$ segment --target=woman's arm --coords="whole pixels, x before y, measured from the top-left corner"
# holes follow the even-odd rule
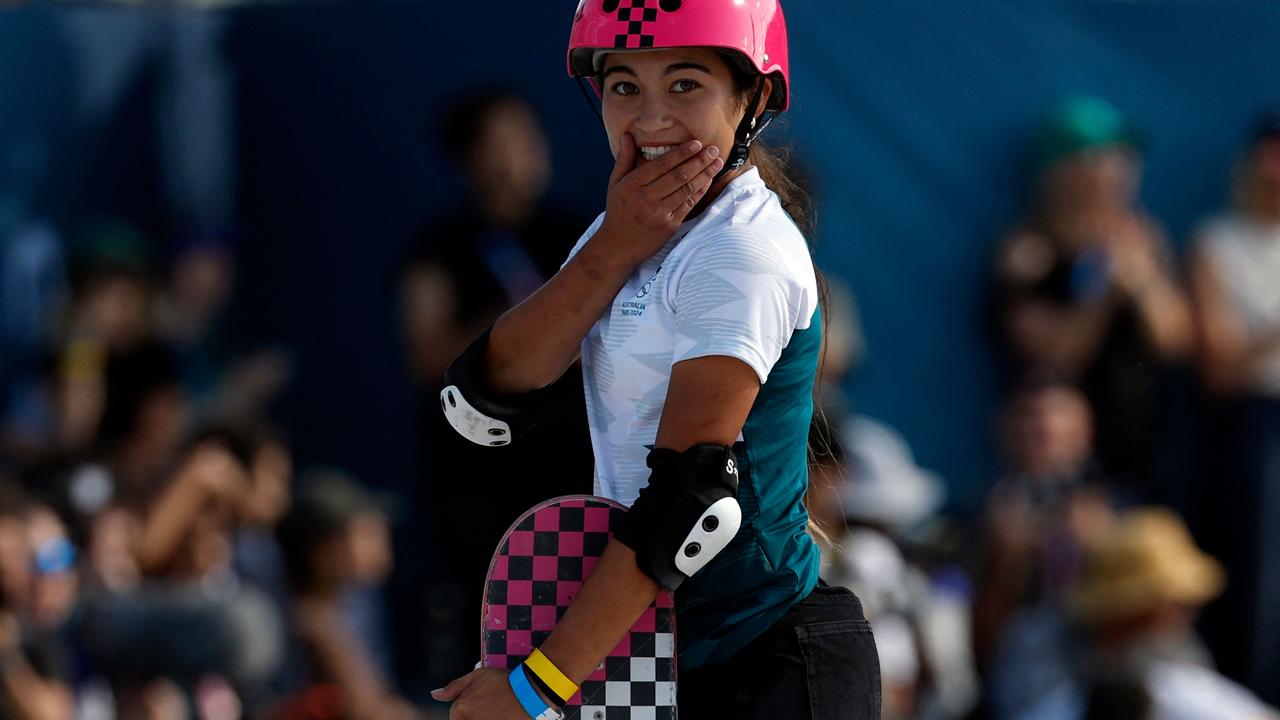
[[[1208,257],[1202,250],[1192,255],[1191,276],[1199,344],[1199,360],[1206,383],[1219,392],[1231,393],[1240,391],[1256,364],[1265,357],[1280,348],[1280,327],[1259,338],[1251,338],[1248,330],[1226,296]]]
[[[1162,358],[1176,360],[1185,357],[1191,349],[1194,333],[1190,303],[1175,271],[1162,231],[1152,223],[1135,220],[1117,231],[1111,250],[1113,282],[1132,302],[1148,341]]]
[[[60,680],[41,677],[26,659],[21,646],[21,630],[17,619],[8,610],[0,610],[0,715],[18,720],[69,720],[73,717],[74,703],[70,689]]]
[[[577,359],[581,342],[611,303],[633,270],[665,245],[693,207],[698,203],[723,165],[714,146],[704,149],[696,139],[651,162],[636,167],[637,151],[632,137],[624,134],[610,181],[605,220],[599,229],[563,269],[534,294],[499,318],[490,336],[484,371],[489,386],[498,393],[517,394],[551,385]]]
[[[1049,367],[1074,377],[1079,375],[1096,357],[1107,330],[1114,320],[1117,304],[1111,296],[1094,305],[1070,306],[1034,299],[1011,300],[1003,316],[1005,333],[1012,348],[1019,358],[1035,366]]]
[[[321,679],[329,680],[341,688],[347,707],[347,716],[353,720],[417,720],[423,717],[414,707],[394,694],[370,659],[364,642],[349,628],[339,612],[331,603],[315,599],[305,598],[296,602],[294,607],[298,632],[317,665]]]
[[[1050,271],[1056,256],[1052,244],[1045,236],[1021,229],[1009,236],[1002,244],[997,259],[997,275],[1003,299],[999,317],[1002,332],[1012,352],[1021,360],[1036,366],[1050,367],[1074,377],[1096,356],[1107,329],[1113,322],[1118,305],[1116,293],[1108,292],[1094,302],[1070,305],[1035,296],[1029,291]]]
[[[243,466],[227,449],[215,443],[204,443],[195,448],[147,513],[137,550],[138,564],[144,573],[152,575],[163,573],[171,565],[199,516],[209,511],[210,506],[220,502],[226,507],[238,506],[249,486]]]
[[[658,585],[638,569],[633,550],[615,541],[610,544],[551,635],[540,649],[573,682],[580,685],[624,636],[657,595]],[[754,370],[742,361],[724,356],[709,356],[674,364],[655,446],[682,451],[699,444],[733,445],[740,433],[761,385]],[[435,694],[436,699],[446,701],[456,699],[450,718],[482,718],[489,720],[524,717],[506,685],[505,673],[482,669],[457,680]]]
[[[605,555],[585,583],[579,594],[543,647],[543,652],[576,683],[580,684],[617,643],[656,597],[658,586],[637,568],[634,553],[621,543],[611,542]],[[698,444],[733,445],[742,429],[760,386],[755,371],[742,361],[724,356],[710,356],[677,363],[673,368],[655,447],[684,451]]]
[[[460,323],[458,316],[458,290],[455,280],[443,266],[435,263],[422,263],[405,270],[400,281],[400,296],[402,331],[406,342],[410,369],[415,379],[429,386],[439,384],[450,363],[464,350],[474,337],[494,320],[492,314],[482,318],[480,323]]]

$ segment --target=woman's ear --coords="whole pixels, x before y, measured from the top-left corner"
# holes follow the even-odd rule
[[[771,76],[766,76],[763,80],[763,84],[759,102],[753,110],[753,117],[759,120],[769,106],[769,100],[775,88],[774,82]]]

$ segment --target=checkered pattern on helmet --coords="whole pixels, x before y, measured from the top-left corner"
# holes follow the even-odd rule
[[[626,48],[633,49],[654,47],[655,41],[655,36],[645,32],[645,24],[657,22],[659,10],[656,6],[657,0],[630,0],[630,5],[622,7],[617,10],[618,21],[627,23],[627,33],[615,35],[615,48],[621,49]],[[655,7],[647,7],[650,2],[655,3]]]

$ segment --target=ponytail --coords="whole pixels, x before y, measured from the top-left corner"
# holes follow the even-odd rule
[[[789,166],[790,148],[774,148],[757,139],[751,146],[749,160],[756,168],[764,184],[777,195],[783,208],[812,246],[812,235],[815,229],[815,221],[810,197]],[[815,398],[814,413],[807,451],[809,466],[823,468],[840,468],[839,456],[833,451],[836,443],[829,430],[829,424],[819,399]],[[755,111],[749,106],[760,81],[758,72],[736,52],[722,51],[722,55],[734,76],[735,85],[745,109]],[[815,263],[814,269],[817,285],[819,307],[825,324],[830,302],[828,285]],[[834,545],[832,539],[810,516],[807,529],[818,541],[829,547]],[[815,392],[821,387],[826,355],[827,334],[824,330],[815,385]],[[810,492],[806,491],[803,501],[808,511]],[[774,89],[785,91],[778,83]],[[765,82],[773,82],[771,75]]]
[[[830,482],[829,473],[843,473],[843,457],[822,403],[815,393],[823,386],[828,338],[827,328],[830,297],[828,284],[815,262],[814,270],[823,325],[819,363],[815,385],[814,411],[808,440],[807,457],[811,471],[810,484],[802,501],[808,511],[813,482]],[[750,159],[765,185],[777,195],[783,208],[812,246],[812,235],[815,225],[811,198],[789,168],[789,149],[776,149],[758,140],[751,146]],[[823,548],[839,548],[834,539],[810,515],[807,526],[809,532]]]
[[[764,184],[777,195],[784,209],[805,236],[809,237],[814,229],[812,202],[807,192],[794,177],[789,164],[790,148],[775,148],[758,139],[751,147],[749,159],[756,168]]]

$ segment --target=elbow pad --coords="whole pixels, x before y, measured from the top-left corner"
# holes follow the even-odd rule
[[[452,428],[465,438],[477,444],[487,446],[504,446],[523,435],[535,425],[545,405],[548,389],[540,389],[521,394],[505,394],[494,391],[485,380],[485,355],[492,328],[489,328],[447,368],[441,393],[441,402],[445,416]]]
[[[680,453],[665,448],[650,451],[647,462],[652,471],[648,485],[643,488],[614,536],[634,551],[638,568],[667,591],[675,591],[683,581],[701,570],[731,542],[741,526],[742,514],[737,498],[738,482],[737,460],[731,447],[705,444]]]

